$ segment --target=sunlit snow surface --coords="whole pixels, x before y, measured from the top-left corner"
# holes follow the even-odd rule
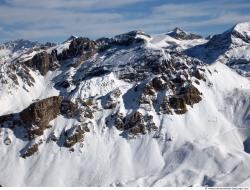
[[[244,143],[250,136],[250,81],[245,77],[241,76],[218,60],[217,62],[207,66],[212,74],[206,71],[206,82],[202,81],[200,85],[195,85],[202,93],[202,101],[191,108],[183,115],[159,115],[152,110],[150,112],[154,117],[154,121],[160,128],[157,134],[150,134],[139,136],[134,139],[123,138],[115,127],[111,128],[105,127],[105,117],[110,114],[110,110],[100,110],[96,112],[91,132],[86,134],[83,147],[78,146],[73,153],[63,147],[59,147],[54,143],[43,143],[36,154],[26,159],[21,158],[18,151],[26,144],[21,140],[15,137],[11,130],[6,129],[1,131],[0,136],[0,184],[4,186],[194,186],[198,185],[219,186],[250,186],[250,154],[244,151]],[[54,84],[66,72],[70,73],[70,76],[81,77],[81,72],[76,75],[79,68],[71,68],[64,70],[57,69],[53,72],[48,72],[44,78],[36,72],[32,72],[36,84],[27,91],[21,88],[13,89],[9,93],[5,88],[0,88],[0,115],[8,113],[21,111],[36,99],[43,99],[61,93],[54,88]],[[83,98],[95,96],[96,99],[119,87],[124,95],[130,89],[132,84],[118,79],[115,74],[112,72],[105,75],[84,80],[79,85],[69,96],[73,99],[79,97]],[[146,48],[150,49],[159,50],[175,48],[181,52],[196,45],[208,42],[203,39],[180,41],[163,34],[147,38]],[[117,54],[107,58],[96,55],[96,66],[110,64],[114,70],[134,56],[134,51],[128,49],[125,53]],[[45,131],[45,138],[53,129],[56,133],[65,128],[69,127],[78,121],[71,119],[66,119],[61,115],[51,122],[54,127]],[[129,113],[133,110],[127,108],[124,104],[135,96],[132,93],[130,97],[121,96],[119,110],[123,113]],[[4,145],[3,140],[8,133],[13,142],[8,146]],[[69,44],[57,45],[58,51],[67,48]],[[241,56],[241,53],[235,52],[234,56]],[[141,113],[147,112],[147,110],[140,108]]]

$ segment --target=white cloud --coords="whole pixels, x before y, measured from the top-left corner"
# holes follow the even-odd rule
[[[206,29],[212,31],[213,26],[227,24],[229,25],[238,22],[250,20],[250,11],[247,15],[238,10],[250,8],[250,3],[235,2],[223,0],[219,1],[215,0],[204,1],[197,3],[164,4],[159,6],[153,6],[146,11],[135,14],[140,16],[128,17],[129,9],[125,13],[119,12],[116,8],[126,6],[124,5],[135,6],[134,3],[146,3],[153,0],[83,0],[44,0],[40,1],[28,0],[9,0],[7,6],[0,5],[0,23],[2,27],[1,34],[6,38],[13,38],[42,39],[54,38],[56,39],[66,37],[72,34],[83,36],[95,37],[110,36],[131,30],[137,29],[141,29],[147,32],[152,33],[166,32],[176,26],[180,26],[190,30],[195,30],[198,28],[206,27]],[[6,25],[14,27],[14,31],[10,32]]]
[[[111,8],[123,6],[131,4],[135,4],[135,3],[144,1],[146,0],[42,0],[38,1],[32,0],[9,0],[8,3],[13,6],[24,7],[43,8],[84,8],[88,9]]]

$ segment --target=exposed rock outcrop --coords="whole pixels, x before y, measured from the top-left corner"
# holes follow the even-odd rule
[[[2,125],[6,122],[8,121],[12,121],[14,117],[14,114],[10,114],[6,115],[0,116],[0,125]]]
[[[157,130],[158,128],[154,122],[153,120],[153,116],[151,115],[142,116],[144,115],[138,111],[137,111],[133,113],[132,114],[125,117],[124,116],[122,113],[117,112],[116,114],[112,115],[111,116],[114,125],[118,130],[122,131],[122,134],[126,136],[127,135],[130,137],[134,137],[140,134],[144,135],[148,132],[150,132],[153,130]]]
[[[37,152],[38,152],[39,148],[39,144],[40,145],[42,144],[42,140],[38,141],[40,142],[32,143],[28,144],[27,147],[24,148],[21,152],[21,156],[22,158],[26,158],[31,156]]]
[[[162,104],[160,106],[160,111],[164,114],[172,114],[170,102],[168,97],[164,97]]]
[[[172,108],[173,108],[176,114],[183,114],[187,112],[187,109],[185,99],[181,97],[175,96],[173,96],[169,98],[169,103],[171,107]]]
[[[69,118],[75,117],[79,114],[79,110],[77,104],[74,103],[69,100],[63,100],[62,102],[61,100],[60,112],[64,115]]]
[[[57,62],[57,58],[54,56],[49,54],[45,51],[42,52],[37,54],[31,59],[23,63],[26,65],[34,69],[39,71],[42,75],[44,75],[50,70],[55,70],[58,66]]]
[[[144,33],[144,32],[136,30],[137,31],[130,31],[130,32],[115,36],[114,38],[114,42],[113,43],[118,45],[122,45],[126,46],[130,45],[134,43],[139,43],[144,42],[143,38],[138,37],[139,35],[143,36],[150,37],[150,35]]]
[[[164,77],[155,77],[152,81],[152,85],[153,87],[156,91],[163,90],[168,88],[168,83],[162,78]]]
[[[47,128],[50,121],[57,117],[57,116],[60,112],[61,105],[63,98],[61,97],[56,96],[48,98],[47,98],[31,104],[31,105],[20,113],[20,117],[22,121],[25,125],[28,131],[28,135],[30,139],[34,138],[36,135],[38,136],[42,135],[44,130]]]
[[[118,88],[108,94],[105,99],[104,102],[104,108],[107,109],[111,109],[115,108],[118,103],[118,99],[121,95],[122,93],[120,89]]]
[[[168,35],[179,40],[189,40],[198,39],[202,39],[203,37],[199,35],[191,33],[186,32],[181,29],[177,27],[178,28],[176,28],[170,33],[168,33]]]
[[[193,106],[194,104],[198,103],[202,100],[201,95],[201,94],[197,88],[191,84],[189,84],[189,85],[180,89],[179,93],[176,94],[171,96],[169,99],[170,100],[165,100],[165,105],[167,110],[166,109],[166,113],[170,112],[169,107],[167,106],[166,105],[169,105],[170,107],[174,109],[175,113],[179,114],[183,114],[187,112],[187,105]]]
[[[122,113],[115,113],[117,114],[113,115],[114,119],[114,124],[117,129],[122,131],[123,130],[125,129],[124,117]]]
[[[6,145],[10,145],[12,141],[11,141],[10,137],[6,137],[4,140],[4,144]]]
[[[96,42],[89,39],[80,37],[81,38],[76,38],[72,40],[70,44],[68,49],[63,50],[63,52],[57,56],[59,60],[64,60],[75,57],[78,57],[77,64],[81,64],[79,63],[88,59],[92,56],[97,52],[97,46]]]
[[[97,43],[99,47],[99,51],[102,52],[112,47],[113,46],[129,46],[133,44],[138,44],[143,43],[146,41],[140,36],[143,36],[149,38],[150,38],[150,35],[147,34],[142,31],[134,30],[136,31],[132,31],[122,34],[118,35],[113,38],[101,38],[96,40],[96,44]]]
[[[46,142],[52,142],[50,141],[57,142],[58,141],[58,137],[56,135],[54,131],[49,135],[48,141]]]
[[[80,125],[74,126],[70,129],[65,132],[66,138],[65,143],[64,141],[64,146],[70,148],[76,144],[77,143],[83,141],[84,135],[85,132],[89,132],[89,130],[87,126],[87,124],[82,124],[84,125]]]
[[[191,84],[190,83],[187,87],[183,87],[180,89],[179,96],[184,98],[184,99],[186,103],[187,104],[192,106],[197,103],[199,103],[202,99],[201,97],[202,93],[200,93],[198,89],[194,86]]]

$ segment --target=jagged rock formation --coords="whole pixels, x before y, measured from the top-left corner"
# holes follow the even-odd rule
[[[20,85],[19,83],[21,79],[21,81],[28,86],[33,86],[35,82],[35,80],[31,74],[29,69],[28,67],[24,65],[20,65],[19,63],[15,64],[8,63],[4,64],[0,64],[0,83],[2,88],[5,86],[9,87],[7,88],[11,88],[14,86],[18,87]],[[18,79],[20,78],[20,80]]]
[[[70,148],[76,144],[77,143],[82,142],[84,138],[84,134],[85,132],[89,132],[89,130],[86,124],[82,125],[82,126],[80,125],[74,126],[70,129],[65,132],[66,134],[66,139],[64,143],[64,146]]]
[[[21,156],[24,158],[31,156],[38,151],[39,147],[43,142],[41,139],[37,142],[36,142],[37,137],[43,136],[45,130],[52,127],[49,123],[61,114],[68,118],[76,118],[80,114],[80,110],[77,105],[69,100],[63,100],[63,97],[58,96],[54,96],[33,103],[28,107],[19,113],[1,116],[0,117],[0,126],[4,128],[10,128],[14,130],[21,128],[25,129],[25,133],[24,138],[28,138],[29,143],[21,152]],[[85,132],[90,132],[86,124],[76,126],[69,130],[65,132],[65,139],[64,146],[69,148],[71,147],[81,140],[83,140],[83,136]],[[55,134],[52,133],[48,138],[48,140],[56,141],[60,140],[56,138]],[[8,137],[4,141],[6,145],[10,145],[12,140]],[[90,117],[89,114],[84,114],[85,117]]]
[[[118,130],[123,131],[122,135],[125,137],[129,137],[134,138],[138,135],[144,135],[148,132],[149,133],[152,131],[156,131],[158,128],[154,122],[153,120],[153,116],[151,115],[147,115],[143,116],[143,114],[138,111],[135,112],[125,117],[124,116],[122,113],[117,113],[113,115],[111,115],[111,118],[113,123]],[[108,124],[111,121],[107,121]]]
[[[60,111],[62,101],[62,97],[52,97],[34,103],[20,113],[20,117],[23,123],[27,126],[28,134],[29,138],[32,139],[36,136],[40,136],[43,135],[43,131],[47,128],[49,127],[49,122],[55,118],[56,118]]]
[[[58,60],[63,60],[76,57],[80,57],[78,61],[79,62],[87,60],[89,58],[95,54],[97,50],[96,43],[96,42],[91,40],[87,38],[74,38],[71,42],[68,49],[63,50],[63,52],[57,56],[58,58]]]
[[[57,58],[56,59],[55,55],[50,55],[46,51],[39,53],[35,55],[32,59],[25,62],[24,64],[34,69],[39,71],[42,75],[44,75],[50,70],[54,71],[57,67],[58,69]]]

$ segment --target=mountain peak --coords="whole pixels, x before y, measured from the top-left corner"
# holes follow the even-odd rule
[[[235,25],[230,29],[221,34],[215,35],[216,38],[222,38],[227,39],[230,46],[238,46],[245,45],[250,43],[250,22],[242,22]]]
[[[187,32],[178,27],[177,27],[175,28],[174,29],[174,30],[167,33],[167,35],[168,35],[176,39],[181,40],[186,40],[201,39],[202,37],[202,36],[192,33]]]
[[[173,31],[174,32],[179,34],[180,33],[184,33],[188,34],[189,33],[185,31],[178,27],[175,27]]]
[[[234,31],[243,32],[249,32],[250,34],[250,22],[243,22],[236,24],[233,28]]]
[[[115,36],[115,38],[118,38],[126,36],[135,37],[139,35],[142,35],[150,37],[150,35],[146,34],[144,31],[140,30],[134,30],[129,32],[121,34]]]
[[[79,38],[77,36],[73,35],[71,35],[67,40],[62,43],[64,43],[68,42],[77,38]]]
[[[234,26],[231,31],[231,34],[234,39],[231,40],[236,44],[243,43],[248,43],[246,44],[250,43],[250,22],[241,22],[243,23],[239,23]]]

